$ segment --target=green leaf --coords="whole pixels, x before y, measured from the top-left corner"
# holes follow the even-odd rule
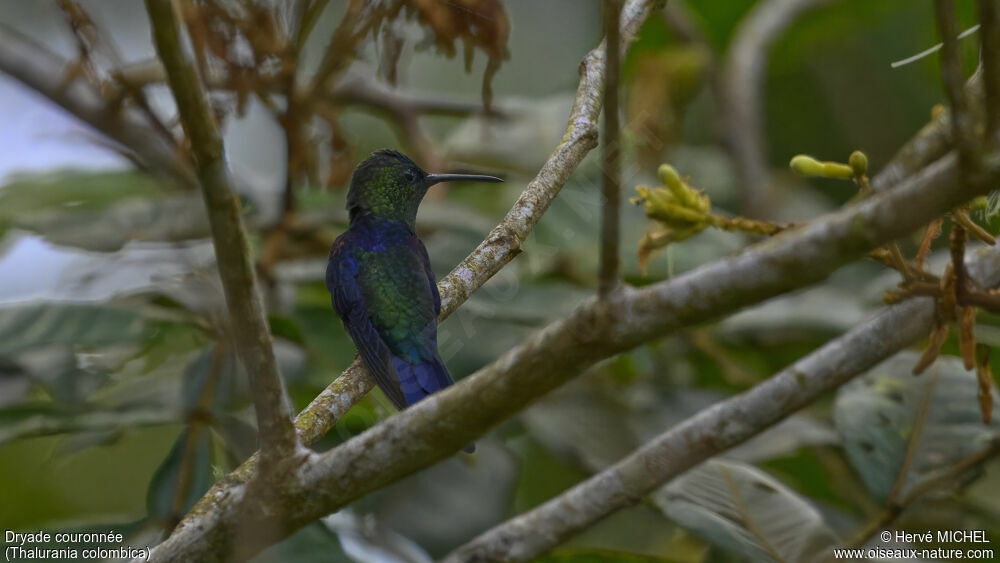
[[[164,519],[168,521],[181,517],[206,492],[213,481],[212,468],[212,435],[207,428],[200,426],[189,426],[177,439],[169,454],[157,470],[150,483],[147,493],[147,508],[149,517]]]
[[[47,240],[55,244],[102,252],[112,252],[118,250],[130,241],[171,242],[204,238],[209,236],[209,228],[203,202],[196,194],[186,194],[157,199],[130,199],[99,211],[86,211],[54,209],[20,217],[12,223],[20,228],[41,234]]]
[[[214,427],[223,443],[231,467],[237,466],[253,454],[258,449],[257,434],[255,426],[232,414],[226,414],[216,419]]]
[[[272,314],[268,316],[268,320],[272,334],[298,344],[305,345],[305,336],[299,324],[292,318],[280,315]]]
[[[115,251],[131,240],[158,241],[175,241],[207,237],[208,227],[202,199],[195,193],[167,194],[157,179],[139,172],[63,173],[23,179],[4,186],[0,193],[0,226],[13,226],[40,234],[52,243],[99,251]]]
[[[139,314],[124,309],[100,305],[61,303],[41,303],[0,308],[0,356],[7,356],[27,349],[53,345],[63,345],[81,348],[90,348],[138,340],[144,332],[144,320]]]
[[[303,528],[287,538],[263,551],[252,559],[257,563],[283,563],[293,561],[297,563],[351,563],[358,561],[345,555],[337,536],[321,522],[317,521]]]
[[[816,509],[792,491],[764,472],[750,465],[728,460],[712,459],[691,470],[653,494],[653,500],[672,520],[695,533],[713,545],[752,561],[805,561],[825,559],[838,540]]]
[[[173,423],[180,419],[179,413],[160,409],[140,408],[118,411],[86,410],[71,408],[52,403],[43,403],[37,402],[22,404],[0,409],[0,444],[21,438],[70,433],[95,433],[116,432],[144,426],[155,426]]]
[[[153,197],[163,193],[160,183],[150,175],[133,171],[123,172],[64,172],[17,179],[0,189],[0,221],[14,220],[23,215],[57,208],[78,211],[99,211],[125,199]]]
[[[914,377],[912,371],[920,356],[915,352],[905,351],[884,362],[840,389],[836,398],[834,416],[837,429],[842,437],[848,458],[868,488],[880,499],[887,499],[900,479],[897,499],[939,472],[982,450],[1000,434],[1000,405],[994,403],[991,425],[983,425],[977,394],[978,390],[975,374],[965,371],[960,358],[942,355],[922,376]],[[904,463],[910,451],[910,463]],[[995,385],[992,393],[998,397]]]

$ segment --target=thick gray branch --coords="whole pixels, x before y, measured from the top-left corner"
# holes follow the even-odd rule
[[[548,550],[614,512],[631,505],[695,465],[751,438],[832,390],[926,336],[933,323],[935,308],[932,298],[917,298],[885,309],[868,322],[831,341],[752,389],[709,407],[666,431],[621,461],[533,510],[510,520],[474,539],[451,554],[443,561],[527,560]],[[973,276],[986,288],[1000,283],[1000,248],[983,248],[969,264]]]
[[[957,183],[956,158],[950,154],[899,186],[798,229],[788,231],[746,250],[741,255],[709,264],[674,279],[640,289],[627,289],[606,301],[593,300],[565,319],[554,323],[476,374],[392,417],[327,453],[312,456],[297,470],[295,483],[287,483],[282,503],[267,514],[256,514],[259,524],[290,531],[455,452],[513,414],[598,361],[687,326],[715,319],[732,311],[822,279],[839,266],[863,255],[870,249],[909,232],[980,192]],[[232,503],[221,503],[207,514],[198,514],[182,523],[167,542],[154,552],[158,559],[211,554],[215,545],[228,543],[238,530]],[[255,537],[243,537],[237,542],[249,555],[264,547]],[[994,179],[999,165],[992,159],[988,167]]]
[[[195,71],[186,59],[181,46],[179,25],[171,0],[147,0],[146,4],[151,23],[153,37],[157,52],[163,63],[194,158],[196,172],[208,212],[216,258],[229,312],[236,345],[241,361],[249,377],[254,399],[264,460],[285,460],[295,452],[298,441],[292,422],[269,331],[258,294],[241,210],[237,198],[229,186],[222,139],[212,110]]]

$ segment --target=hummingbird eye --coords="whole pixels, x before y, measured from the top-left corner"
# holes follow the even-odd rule
[[[404,177],[406,181],[411,182],[415,180],[416,178],[416,172],[412,169],[408,169],[404,171]]]

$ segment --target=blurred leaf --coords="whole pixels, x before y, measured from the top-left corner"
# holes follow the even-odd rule
[[[213,481],[212,468],[212,434],[197,424],[186,428],[177,439],[169,454],[157,470],[150,483],[147,493],[147,508],[149,517],[171,522],[185,514],[196,501],[206,492]]]
[[[295,320],[291,318],[274,314],[268,315],[269,326],[272,334],[298,344],[305,344],[305,337],[301,328]]]
[[[336,534],[346,555],[356,562],[375,561],[387,563],[431,563],[433,560],[417,543],[402,535],[377,524],[374,518],[366,518],[358,516],[349,508],[323,518],[322,522],[330,530]]]
[[[17,227],[41,234],[47,240],[55,244],[103,252],[117,251],[130,241],[171,242],[198,239],[209,236],[209,228],[202,198],[194,193],[158,199],[130,199],[100,211],[86,211],[57,209],[40,212],[18,218],[15,222]]]
[[[10,225],[41,234],[52,243],[100,251],[115,251],[131,240],[171,241],[201,238],[209,234],[202,199],[195,193],[167,195],[156,180],[146,174],[131,172],[82,173],[63,173],[13,182],[0,190],[0,225]]]
[[[18,403],[27,394],[30,389],[32,384],[31,379],[27,370],[16,362],[8,358],[0,356],[0,408],[6,407]]]
[[[656,167],[668,146],[676,142],[682,133],[685,107],[702,88],[707,72],[710,55],[704,47],[688,44],[649,52],[628,62],[636,66],[627,100],[627,121],[629,130],[635,135],[639,156],[646,165]],[[655,22],[659,18],[650,18]]]
[[[131,198],[144,198],[153,197],[163,193],[160,183],[149,174],[131,172],[60,172],[34,177],[24,177],[7,184],[0,191],[0,222],[15,220],[23,215],[57,208],[88,212],[106,209],[115,203]]]
[[[190,363],[185,371],[182,392],[182,408],[189,410],[201,409],[220,412],[225,412],[229,406],[234,389],[238,383],[234,381],[235,375],[235,359],[229,349],[213,344],[199,353],[195,360]]]
[[[356,507],[359,512],[369,510],[378,515],[379,524],[416,542],[433,555],[440,556],[455,546],[469,540],[482,531],[500,523],[507,517],[518,469],[510,453],[494,441],[482,440],[477,443],[477,452],[469,457],[461,453],[376,492]]]
[[[139,408],[119,411],[85,410],[65,407],[51,403],[27,403],[0,409],[0,444],[19,438],[68,433],[80,433],[93,432],[97,433],[112,432],[145,426],[153,426],[173,423],[180,419],[179,412]]]
[[[556,453],[575,458],[591,471],[599,471],[616,462],[641,444],[629,430],[629,412],[620,404],[616,404],[597,393],[591,393],[577,385],[564,390],[558,390],[524,412],[521,418],[536,438]]]
[[[258,449],[257,432],[255,426],[232,414],[226,414],[216,419],[213,429],[219,434],[229,458],[230,465],[233,467],[237,466],[252,455]]]
[[[983,424],[977,396],[977,383],[975,375],[964,370],[961,359],[942,355],[922,376],[914,377],[912,371],[920,355],[915,352],[905,350],[840,389],[836,398],[834,415],[836,426],[842,437],[849,460],[869,489],[880,499],[887,499],[898,480],[903,479],[896,498],[902,498],[913,488],[959,461],[984,449],[1000,432],[1000,405],[993,405],[993,422],[988,426]]]
[[[356,561],[345,554],[337,535],[325,526],[323,522],[317,521],[303,528],[287,538],[263,551],[251,560],[255,563],[284,563],[292,561],[299,563],[347,563]]]
[[[521,418],[533,435],[552,451],[580,462],[590,471],[602,470],[671,427],[726,398],[725,394],[693,388],[663,388],[646,378],[624,385],[609,384],[604,377],[595,383],[584,380],[573,382],[555,391],[524,412]],[[804,447],[838,444],[838,436],[829,425],[801,413],[789,417],[746,442],[726,452],[726,457],[744,461],[755,462],[782,456]],[[594,376],[609,375],[595,372]]]
[[[104,305],[91,305],[64,303],[41,303],[0,308],[0,357],[27,349],[53,345],[65,345],[80,348],[89,348],[137,340],[143,334],[144,324],[142,317],[134,312]]]
[[[122,437],[126,429],[121,427],[105,429],[80,431],[72,433],[59,447],[55,455],[63,456],[70,455],[74,453],[96,447],[106,446],[114,443]]]
[[[68,404],[84,402],[90,395],[107,381],[109,369],[95,362],[88,365],[86,360],[98,354],[75,354],[71,346],[63,345],[50,345],[24,351],[17,355],[17,360],[30,374],[33,381],[40,383],[54,400]],[[119,356],[105,347],[100,353],[109,356]]]
[[[867,314],[865,309],[861,307],[854,292],[828,284],[779,297],[730,316],[719,324],[718,330],[722,335],[766,343],[777,343],[826,338],[846,331],[858,324]]]
[[[712,459],[687,472],[653,494],[653,501],[673,520],[716,546],[752,561],[805,561],[825,559],[838,540],[815,508],[779,482],[755,467],[728,460]]]

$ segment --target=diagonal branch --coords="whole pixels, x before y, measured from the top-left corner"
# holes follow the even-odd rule
[[[520,252],[520,247],[570,176],[589,151],[596,145],[603,84],[604,49],[603,44],[590,51],[580,65],[581,78],[564,137],[535,177],[527,186],[503,220],[469,256],[438,283],[442,302],[440,321],[446,318],[468,299],[471,294],[498,272]],[[295,423],[302,441],[308,445],[318,440],[352,407],[374,387],[374,381],[364,370],[357,359],[297,416]],[[256,454],[225,478],[217,482],[192,509],[191,513],[178,530],[196,528],[204,521],[212,520],[227,509],[233,495],[241,495],[244,485],[250,481],[256,469]],[[661,9],[665,0],[629,0],[622,9],[621,44],[623,51],[632,44],[642,24],[653,11]],[[163,551],[171,554],[182,548],[184,540],[171,537],[165,542]]]
[[[445,559],[446,563],[495,559],[524,560],[537,556],[614,512],[633,504],[690,468],[749,439],[906,347],[922,339],[933,325],[935,306],[932,298],[916,298],[883,310],[872,319],[828,343],[749,390],[705,409],[666,431],[613,466],[595,475],[542,505],[486,532],[455,551]],[[1000,252],[995,246],[979,256],[970,266],[982,286],[991,287],[1000,282]]]
[[[450,455],[497,424],[597,362],[684,327],[718,318],[735,310],[821,279],[838,267],[865,254],[868,250],[912,231],[946,210],[981,193],[974,188],[956,184],[958,169],[955,155],[949,155],[900,185],[798,229],[787,231],[736,256],[709,264],[674,279],[638,289],[627,289],[604,300],[594,299],[563,320],[553,323],[479,372],[397,414],[330,451],[309,456],[296,471],[294,482],[286,482],[280,503],[255,516],[257,525],[290,532],[321,516],[338,509],[371,492]],[[239,513],[231,502],[209,505],[182,522],[171,537],[153,552],[155,559],[202,558],[217,545],[238,545],[248,557],[267,545],[259,538],[247,536],[237,538]],[[1000,177],[1000,159],[994,157],[987,161],[991,178]],[[609,323],[609,308],[618,312]]]
[[[155,46],[166,70],[168,82],[177,104],[180,119],[191,145],[197,177],[202,189],[208,213],[217,263],[234,331],[236,344],[242,363],[249,377],[255,404],[264,462],[285,460],[295,452],[298,442],[291,420],[288,403],[274,354],[272,342],[257,291],[242,214],[236,197],[229,187],[222,139],[212,110],[193,67],[186,60],[180,42],[180,28],[171,0],[147,0],[146,4],[150,19]]]

